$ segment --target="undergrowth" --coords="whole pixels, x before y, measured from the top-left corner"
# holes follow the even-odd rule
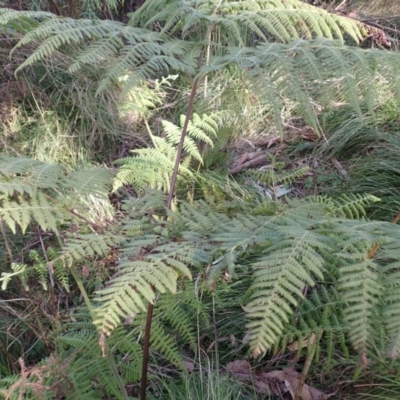
[[[128,18],[127,8],[113,2],[81,2],[74,10],[70,1],[62,7],[56,2],[20,3],[17,10],[0,9],[1,48],[0,59],[4,80],[0,88],[1,143],[0,168],[0,261],[2,298],[0,308],[0,397],[7,399],[118,399],[147,398],[206,399],[307,398],[296,389],[302,386],[348,398],[398,398],[400,365],[399,228],[400,194],[398,188],[400,139],[397,131],[399,108],[399,56],[388,30],[298,1],[251,0],[241,3],[148,0]],[[298,376],[291,387],[286,376]]]

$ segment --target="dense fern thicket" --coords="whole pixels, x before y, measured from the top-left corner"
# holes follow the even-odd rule
[[[304,399],[328,398],[330,392],[341,398],[399,398],[398,378],[400,349],[400,250],[398,171],[400,79],[397,39],[391,26],[359,16],[331,1],[325,9],[300,1],[259,0],[233,1],[148,0],[143,3],[95,2],[3,2],[0,11],[0,61],[3,79],[0,88],[1,153],[0,158],[0,248],[2,294],[0,304],[0,397],[6,399],[38,399],[229,398],[254,399],[262,397]]]

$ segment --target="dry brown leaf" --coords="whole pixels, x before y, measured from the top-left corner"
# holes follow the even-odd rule
[[[249,331],[247,331],[244,336],[242,340],[242,344],[246,344],[249,343],[251,335],[251,332]]]
[[[360,362],[363,369],[366,369],[368,365],[368,361],[367,354],[364,350],[362,353],[361,351],[360,358]]]
[[[213,341],[208,347],[206,351],[207,353],[210,352],[215,345],[217,343],[227,341],[231,338],[227,337],[220,337],[222,338],[218,338],[218,339]]]
[[[240,165],[245,163],[248,159],[249,154],[247,151],[246,153],[242,154],[238,161],[237,160],[236,165]]]
[[[288,369],[278,370],[263,373],[262,376],[273,383],[275,383],[275,387],[282,388],[282,385],[276,385],[283,383],[287,391],[291,394],[292,398],[293,398],[299,383],[300,375],[298,372]],[[304,384],[302,389],[301,396],[301,400],[327,400],[328,398],[323,392],[311,386]],[[271,390],[274,387],[271,383]]]
[[[271,391],[268,382],[261,379],[258,379],[257,376],[254,380],[254,386],[259,394],[266,394],[270,395],[271,393]]]
[[[195,365],[193,361],[189,360],[183,360],[183,363],[185,367],[188,372],[193,372],[194,368],[194,364]]]
[[[333,164],[343,176],[347,181],[350,180],[350,179],[347,172],[343,167],[341,163],[335,158],[333,158],[332,161]]]
[[[307,347],[310,343],[311,345],[315,343],[316,336],[313,332],[310,337],[305,339],[301,342],[301,348]],[[299,347],[299,342],[297,341],[287,346],[287,349],[290,351],[297,351]]]
[[[253,377],[250,365],[246,360],[236,360],[228,363],[226,367],[227,371],[231,372],[237,379],[242,380],[252,380]]]
[[[282,377],[282,371],[271,371],[269,372],[265,372],[257,373],[257,382],[263,382],[268,389],[270,393],[272,393],[277,396],[281,397],[287,392],[287,388],[284,383],[284,380],[278,378]],[[254,384],[258,390],[259,386],[264,391],[264,386],[260,384]],[[262,391],[260,391],[260,393],[265,393]]]
[[[102,357],[106,357],[106,349],[105,351],[106,343],[106,337],[104,332],[101,332],[99,336],[99,346],[100,348],[102,353]]]
[[[319,138],[317,134],[315,132],[313,128],[309,126],[305,126],[301,131],[300,136],[302,138],[305,140],[310,141],[317,141]]]
[[[253,382],[258,393],[263,394],[274,394],[281,397],[286,393],[291,395],[293,400],[300,380],[300,374],[292,369],[275,370],[266,372],[253,373],[250,364],[245,360],[236,360],[227,364],[226,370],[239,380],[248,380]],[[327,395],[320,390],[306,384],[304,384],[301,393],[301,400],[329,400],[327,399],[335,394],[335,393]]]

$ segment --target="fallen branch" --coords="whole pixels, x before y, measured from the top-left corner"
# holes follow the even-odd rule
[[[275,154],[284,148],[288,146],[286,145],[282,145],[280,146],[274,147],[270,149],[266,152],[261,153],[259,152],[248,153],[248,156],[245,158],[241,157],[240,161],[235,167],[230,170],[229,174],[234,174],[238,173],[244,169],[249,167],[253,167],[257,165],[261,164],[265,161],[268,154]],[[248,161],[242,162],[246,159],[250,159]]]

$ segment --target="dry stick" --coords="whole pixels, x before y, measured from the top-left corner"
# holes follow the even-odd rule
[[[376,21],[383,21],[396,19],[400,19],[400,15],[393,15],[395,16],[379,17],[372,17],[364,18],[360,19],[361,22]]]
[[[180,140],[177,151],[174,168],[171,178],[170,186],[166,206],[166,211],[163,220],[166,221],[168,217],[168,212],[171,208],[172,202],[174,195],[176,182],[185,139],[187,132],[189,122],[192,112],[196,93],[201,76],[199,76],[194,79],[191,91],[187,110]],[[146,400],[146,390],[148,366],[148,362],[150,342],[150,338],[152,319],[154,307],[154,303],[149,303],[147,310],[143,355],[142,370],[141,383],[140,400]],[[204,48],[200,54],[198,63],[199,70],[203,60]]]

